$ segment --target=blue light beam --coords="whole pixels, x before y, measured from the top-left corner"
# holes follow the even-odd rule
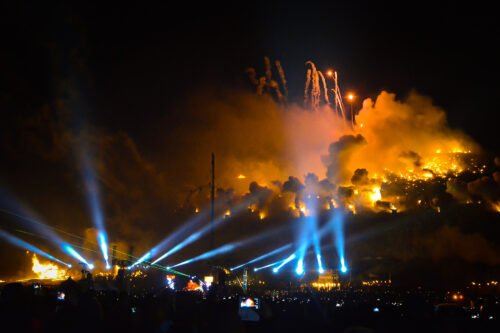
[[[267,265],[256,268],[254,268],[254,272],[256,272],[263,269],[274,266],[276,266],[280,264],[286,260],[287,259],[281,259],[281,260],[268,264]]]
[[[318,266],[318,272],[321,274],[325,273],[324,272],[323,263],[322,265],[321,255],[319,254],[316,255]]]
[[[56,262],[71,268],[71,264],[66,263],[59,259],[58,259],[42,250],[35,246],[28,243],[23,240],[12,235],[2,230],[0,230],[0,237],[9,243],[17,247],[28,250],[35,253],[40,255],[48,259]]]
[[[96,228],[98,233],[97,238],[107,269],[110,269],[107,236],[104,225],[103,211],[101,205],[100,194],[97,179],[92,165],[87,153],[84,150],[83,155],[83,171],[84,183],[87,189],[86,194],[87,201],[90,209],[93,223]]]
[[[293,246],[290,242],[289,244],[286,245],[269,252],[264,254],[249,261],[229,269],[232,271],[234,271],[239,269],[243,267],[257,262],[277,254],[289,249]]]
[[[67,253],[76,259],[81,263],[83,263],[86,265],[91,269],[95,268],[94,267],[94,265],[90,263],[79,254],[71,245],[67,244],[64,247],[65,252]]]
[[[169,267],[169,269],[192,263],[201,260],[208,259],[217,255],[225,253],[230,251],[234,249],[236,245],[232,244],[228,244],[218,248],[214,250],[203,254],[180,263]]]
[[[302,275],[304,272],[304,261],[303,259],[299,259],[297,264],[296,273],[298,275]]]
[[[159,243],[152,248],[145,254],[136,261],[129,267],[131,268],[144,262],[156,256],[159,252],[163,250],[174,242],[178,241],[182,237],[184,236],[203,219],[208,215],[209,209],[205,209],[201,211],[203,212],[196,215],[190,219],[180,227],[175,230],[175,231],[165,238]]]
[[[193,258],[187,260],[177,265],[171,266],[171,268],[191,263],[197,261],[210,258],[244,246],[260,241],[264,239],[272,236],[283,231],[284,227],[278,227],[280,228],[275,228],[266,232],[262,234],[255,235],[240,241],[232,242],[234,243],[227,244],[216,249],[212,250]]]
[[[343,229],[344,222],[344,218],[343,214],[337,211],[338,212],[334,212],[332,227],[335,241],[336,248],[338,255],[340,259],[340,269],[342,273],[346,273],[348,269],[345,263],[345,244],[344,227]]]
[[[283,260],[281,264],[274,268],[273,267],[273,272],[276,273],[278,273],[281,268],[285,265],[291,261],[296,258],[296,253],[292,254],[284,260]]]
[[[158,258],[151,263],[155,264],[169,256],[179,251],[188,245],[196,241],[207,234],[208,232],[212,230],[212,226],[215,229],[223,223],[226,218],[224,214],[214,220],[213,225],[209,223],[197,231]],[[232,216],[237,214],[247,207],[250,202],[256,198],[252,197],[240,203],[234,208],[233,207],[233,212]]]

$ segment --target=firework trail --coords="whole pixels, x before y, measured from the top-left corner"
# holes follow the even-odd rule
[[[328,90],[325,78],[321,71],[318,71],[318,73],[322,81],[324,91],[324,95],[325,101],[328,105],[329,103]]]
[[[280,61],[276,59],[275,64],[276,66],[282,83],[284,94],[285,100],[285,102],[288,97],[288,93],[287,82],[285,75],[285,73]]]
[[[306,75],[306,80],[304,94],[304,104],[307,105],[309,100],[309,88],[311,81],[311,69],[308,69]]]

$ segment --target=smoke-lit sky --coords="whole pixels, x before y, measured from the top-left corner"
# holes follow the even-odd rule
[[[220,180],[238,175],[235,165],[255,170],[254,181],[266,169],[267,178],[283,181],[296,170],[304,171],[295,153],[282,153],[290,142],[300,148],[308,132],[298,126],[293,141],[283,138],[291,133],[283,128],[276,107],[270,100],[255,101],[252,97],[253,89],[244,70],[254,66],[260,74],[264,72],[263,56],[280,60],[286,72],[291,100],[298,104],[302,102],[307,60],[313,60],[321,71],[331,68],[338,70],[342,91],[354,91],[361,110],[361,100],[370,97],[374,102],[382,90],[395,93],[398,99],[404,99],[414,91],[431,99],[440,110],[444,110],[450,127],[465,133],[480,146],[494,154],[499,152],[499,56],[496,45],[499,23],[492,8],[475,4],[460,5],[453,2],[372,2],[368,4],[348,2],[236,2],[231,5],[187,3],[92,5],[85,3],[50,6],[45,3],[29,6],[13,2],[3,4],[0,11],[1,41],[0,64],[0,154],[0,186],[53,224],[78,233],[91,226],[82,181],[82,154],[89,153],[94,160],[111,239],[135,242],[158,238],[155,228],[171,229],[166,220],[173,202],[178,203],[197,187],[208,184],[210,151],[228,159],[220,162]],[[313,143],[329,135],[314,133]],[[304,124],[303,120],[295,118],[290,123]],[[390,136],[383,125],[385,141]],[[270,161],[268,156],[276,156],[276,161]]]

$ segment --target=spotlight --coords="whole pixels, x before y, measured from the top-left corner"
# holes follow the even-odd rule
[[[253,259],[249,261],[234,267],[230,269],[231,271],[236,270],[240,268],[259,261],[274,255],[282,252],[292,247],[292,244],[288,244],[286,245],[271,251],[267,253]]]
[[[345,262],[344,258],[341,258],[341,271],[342,273],[346,273],[348,269],[347,268],[345,264]]]
[[[332,221],[333,232],[335,237],[335,242],[338,254],[340,258],[340,267],[341,265],[340,272],[345,273],[349,270],[345,264],[344,255],[344,232],[343,227],[344,221],[343,216],[340,212],[335,212]]]
[[[92,264],[90,263],[87,265],[90,270],[94,269],[96,267]]]
[[[254,271],[258,271],[262,269],[275,266],[280,264],[284,262],[287,259],[284,259],[277,261],[270,264],[268,264],[264,266],[256,268],[254,268]],[[274,268],[273,271],[274,273]],[[277,273],[277,270],[276,271]]]
[[[106,264],[106,268],[109,269],[110,267],[109,263],[108,248],[107,239],[106,234],[102,231],[100,231],[98,236],[99,244],[104,259]]]
[[[208,210],[204,209],[202,213],[196,215],[187,221],[183,223],[181,227],[177,228],[174,232],[170,234],[159,243],[152,248],[131,266],[135,266],[153,257],[160,251],[167,247],[171,246],[171,244],[177,241],[188,233],[192,229],[202,220],[206,217]],[[151,264],[153,264],[164,258],[163,255]],[[166,256],[171,254],[167,252]]]
[[[245,246],[255,242],[261,241],[265,238],[272,236],[277,233],[282,231],[282,228],[275,228],[265,233],[255,236],[239,241],[224,245],[216,249],[207,252],[198,256],[185,261],[179,264],[173,266],[171,267],[175,267],[191,263],[197,261],[210,258],[233,250],[237,248]]]
[[[83,258],[73,247],[68,244],[66,244],[63,248],[65,252],[72,256],[72,257],[85,264],[88,266],[89,264],[86,259]]]
[[[285,265],[292,260],[296,258],[296,256],[294,253],[287,258],[281,262],[281,264],[275,268],[273,270],[274,273],[276,273]]]
[[[210,258],[220,254],[225,253],[234,249],[241,242],[235,242],[237,243],[229,244],[225,245],[216,249],[205,253],[193,258],[186,260],[185,261],[178,264],[172,266],[172,268],[188,264],[193,262]]]
[[[140,264],[145,261],[151,257],[151,253],[153,251],[148,252],[140,258],[134,263],[129,267],[133,267]]]
[[[30,244],[2,230],[0,230],[0,238],[4,239],[5,240],[11,244],[20,248],[26,249],[31,252],[36,253],[44,257],[64,265],[70,267],[71,267],[71,265],[60,260],[38,248],[33,245]]]
[[[104,216],[101,201],[98,180],[88,152],[87,147],[83,147],[82,152],[83,178],[86,189],[86,196],[88,205],[90,209],[93,223],[98,232],[97,239],[98,237],[98,243],[102,253],[106,266],[109,266],[108,246],[107,237],[104,226]]]
[[[78,253],[67,243],[60,238],[54,231],[59,229],[49,226],[35,219],[30,211],[13,199],[8,199],[8,204],[13,207],[16,211],[22,211],[26,215],[21,215],[15,212],[13,212],[0,208],[0,211],[9,215],[13,216],[22,221],[30,223],[33,228],[38,232],[45,238],[47,238],[62,248],[65,252],[69,254],[76,259],[80,261],[84,261]],[[17,242],[25,245],[19,245],[19,246],[27,248],[31,245],[13,236],[11,236],[5,233],[5,237],[9,237],[13,238],[10,240],[15,246]],[[3,197],[4,193],[0,190],[0,199],[4,199]],[[72,251],[68,251],[68,247],[72,249]],[[35,252],[35,250],[31,250]]]
[[[321,259],[321,255],[319,254],[317,254],[318,270],[319,273],[322,274],[324,273],[324,271]]]
[[[158,258],[151,263],[155,264],[167,257],[177,252],[185,247],[190,244],[194,242],[203,236],[212,229],[212,224],[207,224],[196,232],[192,234],[188,237]],[[215,228],[219,226],[224,220],[221,216],[214,221],[213,227]]]
[[[188,237],[171,249],[152,262],[152,264],[155,264],[167,257],[180,250],[204,236],[210,231],[222,225],[225,221],[225,216],[221,216],[216,218],[213,223],[208,224],[198,230],[197,232],[193,233]],[[233,208],[233,216],[234,216],[243,210],[253,200],[255,200],[255,197],[245,200]]]
[[[298,259],[298,262],[296,270],[296,274],[298,275],[302,275],[304,273],[303,260],[304,259],[300,259],[299,261]]]

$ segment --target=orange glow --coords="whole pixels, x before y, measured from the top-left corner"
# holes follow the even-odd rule
[[[191,280],[187,283],[187,284],[185,288],[186,291],[202,291],[202,289],[200,285]]]
[[[373,204],[377,203],[376,202],[381,200],[382,198],[381,194],[380,189],[379,187],[376,187],[372,189],[372,193],[370,194],[370,198]]]
[[[41,263],[35,254],[33,254],[32,261],[32,271],[36,274],[38,279],[64,280],[68,275],[66,270],[60,268],[56,265],[51,263]]]
[[[350,92],[347,96],[347,98],[349,101],[353,101],[355,97],[355,95],[351,93]]]
[[[247,177],[245,175],[241,174],[240,173],[237,177],[237,179],[246,179]]]
[[[326,73],[326,74],[328,77],[332,77],[334,73],[332,70],[328,70]]]

